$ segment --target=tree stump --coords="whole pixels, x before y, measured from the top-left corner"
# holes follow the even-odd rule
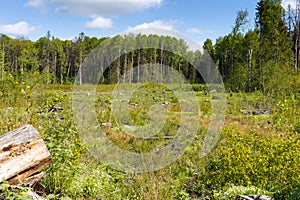
[[[0,184],[3,180],[7,180],[11,184],[19,184],[19,180],[24,181],[30,179],[30,176],[37,173],[37,172],[51,163],[52,159],[51,155],[39,134],[37,130],[33,126],[29,125],[25,125],[10,132],[8,132],[0,136]]]

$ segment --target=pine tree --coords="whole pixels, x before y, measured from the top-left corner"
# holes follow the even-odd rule
[[[283,18],[285,14],[284,10],[280,4],[282,2],[279,0],[261,0],[257,5],[256,24],[260,34],[260,45],[258,62],[259,68],[259,75],[260,89],[266,94],[279,89],[279,86],[283,86],[285,81],[290,77],[293,67],[293,53],[291,49],[291,43],[288,31],[288,28]]]

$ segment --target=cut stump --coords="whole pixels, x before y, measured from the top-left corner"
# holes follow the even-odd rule
[[[27,124],[15,130],[6,133],[0,136],[0,184],[4,180],[8,181],[11,184],[19,184],[21,179],[22,183],[23,182],[29,179],[31,175],[36,174],[40,170],[48,165],[52,162],[52,157],[45,144],[38,132],[33,126]]]

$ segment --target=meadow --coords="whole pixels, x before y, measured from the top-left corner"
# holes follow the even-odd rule
[[[300,140],[299,95],[295,94],[278,96],[266,96],[257,91],[249,93],[240,92],[236,93],[230,92],[226,93],[226,112],[224,124],[217,143],[206,157],[200,155],[206,133],[213,113],[212,105],[221,101],[219,92],[209,94],[205,85],[192,85],[195,96],[194,102],[200,107],[201,114],[198,119],[198,126],[194,127],[197,132],[191,143],[177,160],[159,170],[141,173],[133,172],[125,172],[115,169],[104,163],[90,153],[91,146],[85,143],[79,134],[76,119],[76,115],[72,109],[73,85],[56,85],[38,84],[31,80],[18,81],[12,77],[1,84],[0,97],[0,134],[13,130],[27,123],[32,124],[40,133],[53,157],[53,164],[43,170],[48,174],[42,180],[42,184],[46,187],[39,193],[47,199],[199,199],[232,199],[238,194],[263,194],[272,196],[276,199],[299,199],[300,161]],[[117,100],[114,96],[114,89],[117,85],[98,85],[94,96],[95,110],[99,126],[108,139],[120,148],[127,152],[140,153],[148,153],[171,143],[182,123],[180,116],[185,115],[192,116],[195,109],[182,113],[178,97],[167,87],[157,84],[147,84],[141,87],[132,94],[127,102],[129,121],[126,117],[124,124],[128,127],[134,126],[143,127],[152,122],[160,121],[159,113],[154,113],[155,119],[149,113],[153,104],[158,104],[164,111],[166,118],[156,135],[151,138],[137,138],[127,133],[125,126],[120,127],[112,112],[112,105]],[[2,192],[6,199],[26,199],[25,188],[19,189],[13,193],[5,182],[1,184]],[[245,110],[268,110],[267,114],[245,113]],[[55,107],[64,108],[50,113],[49,108]]]

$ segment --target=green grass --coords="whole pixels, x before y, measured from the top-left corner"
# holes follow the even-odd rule
[[[24,124],[29,123],[36,127],[42,136],[54,160],[53,164],[43,170],[48,174],[42,181],[46,188],[44,195],[51,199],[93,199],[97,198],[102,199],[200,199],[229,199],[237,193],[242,193],[254,188],[267,194],[271,194],[278,199],[287,199],[297,189],[300,178],[300,138],[297,128],[300,124],[297,120],[299,109],[299,97],[290,95],[276,98],[263,96],[259,92],[251,93],[233,93],[227,94],[227,114],[224,128],[220,139],[214,149],[207,157],[201,158],[200,154],[204,138],[210,121],[211,105],[221,100],[211,100],[212,95],[205,95],[203,91],[206,87],[193,85],[196,89],[194,102],[199,103],[201,111],[197,133],[193,142],[179,159],[171,165],[157,171],[139,174],[135,173],[126,173],[115,170],[93,158],[88,152],[90,147],[85,145],[79,137],[72,107],[72,94],[73,86],[67,85],[39,85],[21,84],[13,81],[1,88],[0,115],[0,134],[14,129]],[[167,88],[159,85],[149,84],[142,87],[134,92],[127,102],[135,102],[137,106],[128,106],[129,119],[127,126],[143,128],[152,122],[149,110],[152,105],[162,106],[162,102],[169,102],[168,106],[164,106],[166,121],[156,135],[157,139],[151,140],[138,139],[128,134],[122,126],[117,123],[111,111],[111,103],[119,102],[113,95],[115,85],[98,85],[95,97],[97,119],[99,123],[111,122],[115,128],[102,128],[102,130],[112,142],[120,148],[130,152],[152,152],[172,142],[172,140],[164,140],[163,136],[175,136],[181,124],[181,115],[195,115],[194,110],[182,112],[178,97]],[[241,110],[268,109],[272,110],[272,115],[256,116],[242,115]],[[50,113],[44,112],[51,106],[64,107],[63,111]],[[155,118],[160,119],[160,113],[152,113]],[[121,85],[119,90],[126,91],[126,85]],[[223,195],[226,191],[232,191],[229,196]],[[182,100],[183,104],[188,102],[187,98]]]

